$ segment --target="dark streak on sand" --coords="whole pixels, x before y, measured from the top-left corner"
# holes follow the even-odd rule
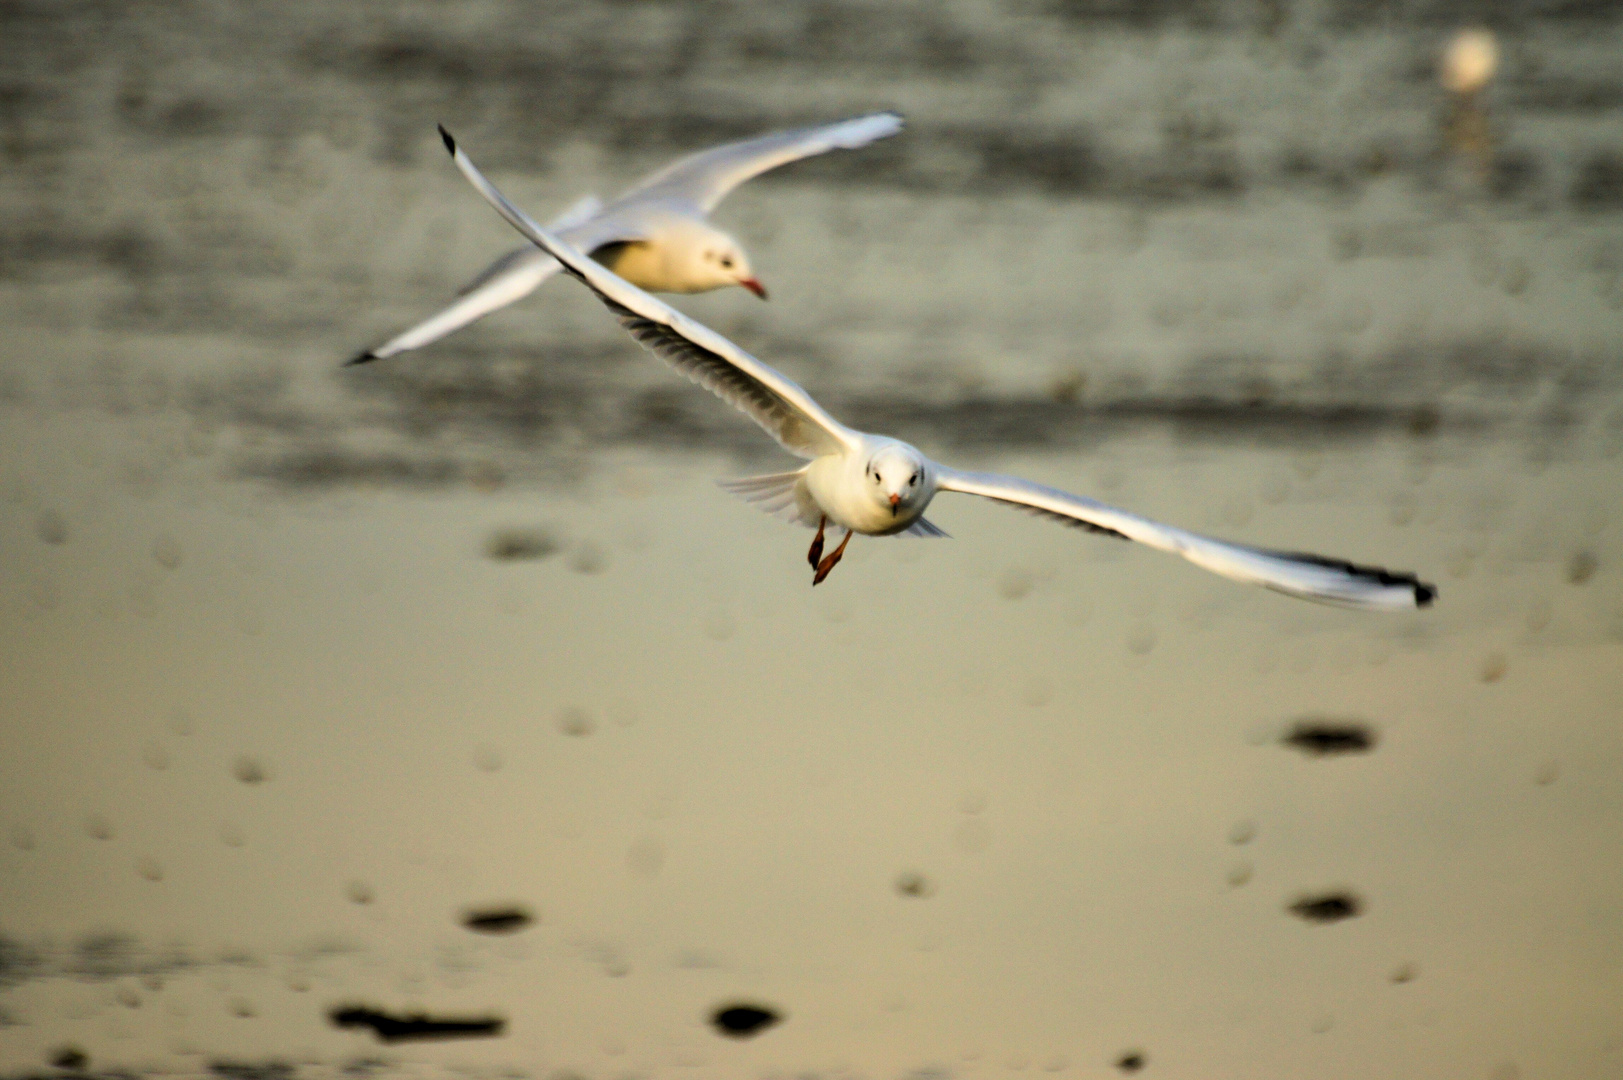
[[[498,1016],[461,1018],[434,1017],[419,1012],[395,1016],[364,1006],[342,1006],[331,1010],[328,1017],[333,1025],[342,1028],[370,1027],[384,1043],[501,1036],[506,1021]]]
[[[1311,718],[1297,721],[1280,740],[1282,744],[1316,757],[1369,752],[1375,746],[1377,739],[1375,730],[1369,725],[1360,721]]]
[[[781,1014],[769,1007],[749,1004],[734,1004],[718,1008],[712,1015],[712,1022],[721,1034],[738,1039],[749,1038],[780,1022],[783,1018]]]
[[[1363,903],[1357,895],[1349,891],[1341,890],[1320,894],[1311,894],[1302,896],[1288,907],[1289,911],[1306,921],[1320,923],[1334,923],[1358,916],[1362,912]]]
[[[51,1066],[71,1072],[81,1072],[87,1069],[90,1060],[87,1054],[76,1046],[68,1045],[53,1051],[49,1059]]]
[[[511,934],[527,928],[535,921],[535,917],[528,909],[518,905],[477,908],[466,911],[461,919],[463,927],[476,932],[490,934]]]

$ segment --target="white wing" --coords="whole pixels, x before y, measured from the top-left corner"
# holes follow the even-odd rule
[[[560,269],[558,262],[531,244],[502,255],[458,291],[459,299],[444,309],[379,346],[359,354],[347,363],[351,365],[385,358],[422,347],[447,336],[529,294]],[[555,220],[552,227],[565,233],[590,251],[603,244],[640,238],[618,222],[596,218],[603,205],[594,195],[579,200]]]
[[[444,309],[385,343],[362,353],[347,362],[351,365],[386,358],[430,344],[527,295],[561,268],[555,259],[532,247],[526,251],[511,253],[489,268],[470,284],[459,299]]]
[[[725,338],[652,297],[542,229],[490,183],[441,126],[440,132],[460,171],[516,230],[564,264],[565,269],[588,285],[642,345],[682,373],[749,415],[786,449],[806,459],[853,449],[861,443],[857,434],[834,420],[806,391],[783,374],[745,352]]]
[[[556,262],[532,245],[527,245],[504,253],[456,291],[456,296],[468,296],[495,279],[528,263],[549,261],[554,264],[553,269],[557,269]]]
[[[1136,541],[1183,557],[1201,567],[1237,581],[1259,584],[1297,597],[1377,609],[1400,610],[1428,606],[1437,595],[1436,589],[1409,573],[1397,573],[1310,554],[1285,553],[1232,544],[1164,525],[1083,497],[1012,477],[939,468],[939,488],[981,496],[1025,508],[1088,530]]]
[[[468,295],[507,270],[538,259],[555,262],[536,249],[533,244],[527,244],[503,254],[456,292],[458,296]],[[571,231],[585,225],[598,215],[603,208],[601,200],[591,194],[583,197],[550,222],[547,227],[554,232],[569,236]],[[585,238],[577,238],[576,242],[590,252],[595,245]],[[620,241],[631,237],[614,237]]]
[[[620,197],[617,202],[669,200],[693,206],[703,213],[709,213],[733,188],[754,177],[784,164],[837,149],[854,149],[903,130],[903,118],[894,112],[882,112],[823,126],[776,133],[707,150],[682,159],[657,172]]]
[[[604,207],[602,201],[594,195],[586,195],[573,204],[550,222],[548,227],[553,230],[562,232],[581,226],[598,215]]]

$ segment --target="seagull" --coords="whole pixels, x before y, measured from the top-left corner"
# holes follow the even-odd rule
[[[837,149],[854,149],[902,131],[903,117],[893,112],[880,112],[831,124],[771,134],[706,150],[679,160],[648,177],[606,207],[592,195],[584,198],[551,223],[550,230],[643,289],[659,292],[696,293],[737,285],[766,300],[768,291],[754,275],[739,242],[707,221],[707,216],[730,191],[747,180],[784,164]],[[557,261],[531,244],[503,255],[460,290],[461,299],[385,343],[354,356],[349,365],[385,358],[428,345],[527,295],[560,269]]]
[[[585,283],[641,345],[691,380],[742,410],[789,452],[809,461],[797,470],[722,482],[723,487],[779,517],[817,529],[808,553],[815,587],[839,562],[853,535],[938,537],[947,535],[923,515],[938,492],[961,492],[1008,504],[1096,533],[1134,541],[1177,555],[1219,575],[1301,598],[1379,610],[1406,610],[1430,605],[1438,591],[1410,573],[1394,572],[1316,555],[1279,552],[1221,541],[1165,525],[1089,499],[1012,476],[959,470],[940,464],[899,439],[857,431],[838,422],[795,382],[710,329],[661,302],[543,229],[513,204],[481,173],[442,125],[440,133],[459,170],[517,231],[557,260],[568,273]],[[845,532],[837,548],[824,555],[825,533],[830,526]]]

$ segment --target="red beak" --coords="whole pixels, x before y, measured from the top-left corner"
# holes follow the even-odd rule
[[[893,511],[893,516],[895,513],[901,500],[901,496],[898,494],[891,494],[889,497],[889,501]]]
[[[751,277],[738,280],[738,284],[756,295],[763,300],[769,299],[767,291],[758,279]]]

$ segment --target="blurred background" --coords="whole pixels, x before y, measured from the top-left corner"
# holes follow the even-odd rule
[[[0,988],[0,1069],[6,1076],[439,1077],[1370,1077],[1585,1078],[1623,1075],[1623,474],[1623,14],[1581,0],[1122,0],[238,4],[0,0]],[[780,169],[735,191],[715,217],[746,244],[771,303],[734,289],[675,302],[792,376],[847,422],[896,434],[952,464],[1010,471],[1221,537],[1416,570],[1442,590],[1435,608],[1398,617],[1319,607],[1212,577],[1177,560],[956,496],[931,510],[953,541],[858,540],[825,586],[809,589],[805,534],[728,497],[711,480],[790,466],[753,424],[642,353],[578,284],[564,279],[428,350],[354,369],[339,364],[434,311],[515,237],[453,170],[434,130],[443,121],[510,196],[541,218],[710,144],[883,108],[907,114],[900,137]]]

